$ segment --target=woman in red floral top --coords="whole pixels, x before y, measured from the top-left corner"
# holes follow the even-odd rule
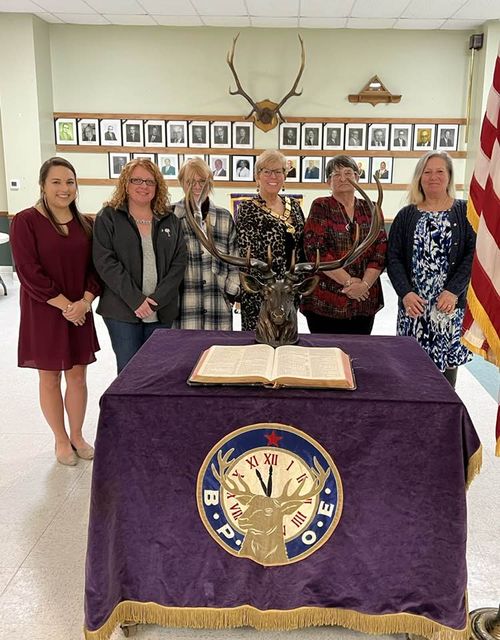
[[[348,267],[321,273],[319,284],[311,295],[302,299],[301,310],[307,318],[308,326],[312,333],[370,334],[373,328],[374,316],[383,306],[383,295],[379,276],[384,269],[386,260],[387,236],[383,228],[376,241]],[[371,222],[371,214],[366,201],[355,197],[355,189],[348,179],[358,181],[358,164],[350,156],[338,154],[327,163],[326,178],[332,192],[330,196],[318,198],[313,202],[304,230],[304,249],[308,260],[315,261],[317,249],[322,261],[331,261],[342,257],[352,245],[355,223],[359,224],[361,241],[367,236]]]

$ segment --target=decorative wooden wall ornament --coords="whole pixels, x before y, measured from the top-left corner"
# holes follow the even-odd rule
[[[393,94],[388,91],[378,76],[374,75],[358,94],[350,94],[348,97],[349,102],[354,103],[369,103],[373,106],[383,103],[399,103],[402,96]]]
[[[246,118],[247,120],[255,113],[253,117],[255,123],[258,128],[265,132],[271,130],[277,126],[278,120],[283,122],[286,121],[280,111],[281,108],[290,97],[302,95],[302,91],[296,92],[297,86],[303,72],[305,64],[305,51],[302,38],[298,35],[301,46],[301,66],[291,90],[284,96],[280,103],[276,103],[266,99],[256,103],[243,89],[233,63],[236,43],[240,33],[233,40],[233,45],[231,50],[227,55],[227,62],[233,74],[237,86],[237,90],[233,91],[229,89],[230,95],[241,95],[252,105],[252,109]]]

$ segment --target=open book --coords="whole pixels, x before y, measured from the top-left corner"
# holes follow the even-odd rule
[[[188,380],[191,384],[259,384],[276,386],[355,389],[356,385],[349,356],[337,347],[318,347],[284,346],[276,348],[263,344],[254,344],[242,346],[225,346],[215,345],[203,352]]]

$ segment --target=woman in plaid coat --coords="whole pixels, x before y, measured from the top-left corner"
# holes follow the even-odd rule
[[[231,214],[225,209],[216,206],[209,197],[213,187],[213,175],[208,165],[201,158],[191,158],[181,167],[178,178],[186,197],[175,205],[175,213],[181,222],[187,244],[188,260],[183,283],[180,290],[180,313],[173,326],[182,329],[232,330],[232,306],[239,293],[239,269],[215,258],[202,247],[188,223],[186,216],[186,200],[192,203],[195,219],[203,229],[207,223],[212,225],[212,235],[216,246],[222,253],[237,255],[235,226]]]

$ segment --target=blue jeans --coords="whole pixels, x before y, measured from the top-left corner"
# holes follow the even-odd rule
[[[146,323],[132,323],[116,320],[109,318],[103,318],[108,330],[111,339],[112,347],[116,357],[117,363],[117,371],[119,374],[128,362],[149,338],[156,329],[170,328],[171,324],[166,324],[158,322]]]

